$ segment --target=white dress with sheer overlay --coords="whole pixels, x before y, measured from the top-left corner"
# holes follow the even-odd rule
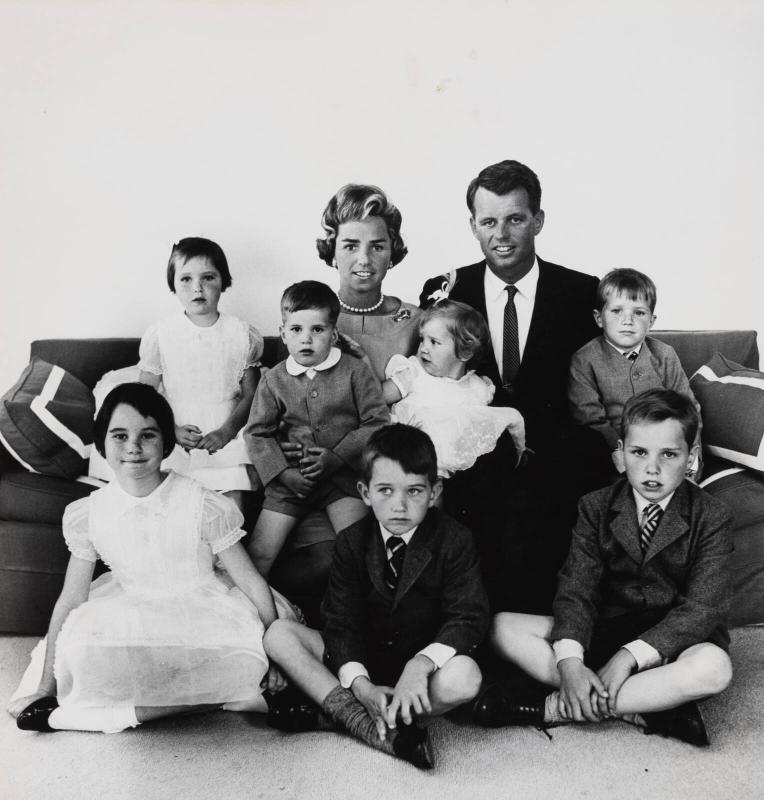
[[[268,666],[262,643],[264,629],[256,608],[242,592],[213,570],[215,555],[237,542],[244,534],[241,515],[233,502],[187,477],[172,473],[147,497],[138,498],[125,493],[115,482],[68,506],[64,518],[64,539],[73,555],[94,562],[98,556],[112,569],[92,583],[89,599],[69,614],[57,640],[54,670],[59,704],[89,707],[130,703],[136,706],[196,705],[255,700],[261,693],[260,684]],[[291,606],[279,596],[280,615],[294,618]]]
[[[220,427],[231,414],[240,398],[240,383],[245,370],[259,365],[263,350],[263,338],[254,327],[236,317],[221,313],[215,324],[209,327],[196,326],[181,312],[151,325],[140,342],[140,370],[161,376],[164,393],[173,411],[177,425],[195,424],[205,434]],[[251,463],[241,430],[235,438],[214,455],[199,449],[187,451],[177,446],[163,466],[196,478],[210,488],[222,491],[251,489],[251,471],[246,466]]]
[[[433,376],[426,372],[416,356],[394,355],[386,367],[386,378],[391,379],[402,395],[402,399],[391,407],[394,421],[418,427],[429,435],[435,446],[438,462],[438,475],[448,477],[457,471],[470,468],[479,456],[492,451],[504,429],[509,431],[519,455],[525,450],[524,419],[515,408],[489,407],[495,388],[489,379],[470,371],[459,379]]]

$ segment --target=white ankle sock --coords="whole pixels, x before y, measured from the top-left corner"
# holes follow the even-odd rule
[[[51,728],[59,730],[73,730],[114,733],[139,725],[133,704],[124,703],[119,705],[100,707],[84,707],[60,706],[51,713],[48,722]]]

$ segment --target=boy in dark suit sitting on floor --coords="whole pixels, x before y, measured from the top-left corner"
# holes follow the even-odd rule
[[[327,592],[322,607],[323,633],[281,619],[271,625],[264,640],[266,651],[296,686],[319,704],[327,717],[372,746],[408,760],[420,768],[433,767],[427,730],[416,725],[417,718],[440,715],[477,697],[482,675],[471,655],[485,635],[488,625],[488,605],[470,532],[434,507],[441,490],[434,447],[426,434],[415,428],[397,423],[374,432],[364,450],[364,470],[359,492],[374,514],[339,533]],[[283,700],[274,696],[269,722],[286,730],[304,729],[299,702],[290,704],[288,692]]]
[[[641,726],[648,733],[659,733],[698,745],[709,744],[697,700],[723,691],[733,674],[727,651],[729,640],[725,620],[729,600],[730,510],[684,477],[694,454],[698,417],[692,398],[667,389],[650,389],[631,398],[624,406],[622,432],[626,476],[613,485],[582,497],[568,559],[560,573],[553,618],[501,612],[492,620],[491,642],[499,654],[542,683],[558,688],[542,699],[512,697],[500,686],[489,687],[475,706],[476,721],[483,725],[530,724],[544,726],[617,717]]]

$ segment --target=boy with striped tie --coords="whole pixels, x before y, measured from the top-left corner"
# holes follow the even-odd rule
[[[568,558],[560,573],[552,618],[503,612],[494,617],[490,639],[497,652],[540,682],[555,688],[544,697],[518,697],[499,686],[488,687],[475,706],[476,722],[488,726],[527,724],[541,726],[618,718],[642,727],[646,733],[658,733],[698,745],[708,745],[708,736],[696,701],[724,690],[732,676],[725,619],[730,596],[731,513],[728,508],[685,478],[685,471],[694,454],[698,417],[693,400],[672,390],[650,389],[631,398],[625,405],[621,426],[626,475],[615,484],[582,497]]]
[[[476,698],[483,677],[472,655],[488,631],[488,604],[470,531],[434,507],[441,490],[434,447],[426,432],[399,423],[376,430],[363,449],[363,473],[357,489],[373,513],[338,534],[327,592],[322,605],[323,633],[283,620],[271,624],[264,641],[266,651],[293,683],[321,708],[326,718],[372,746],[402,758],[425,770],[434,766],[426,727],[419,727],[429,717],[439,715]],[[301,717],[303,708],[290,690],[273,698],[268,722],[285,730],[307,729]]]

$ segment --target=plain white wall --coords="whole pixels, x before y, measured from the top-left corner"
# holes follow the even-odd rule
[[[468,226],[463,191],[480,168],[503,158],[517,158],[538,171],[548,220],[536,246],[543,258],[600,275],[613,266],[633,266],[651,274],[659,288],[659,328],[762,328],[762,250],[764,5],[756,0],[642,0],[638,2],[512,0],[347,2],[343,0],[250,2],[5,2],[0,3],[0,261],[2,269],[0,390],[10,387],[27,360],[30,340],[45,337],[140,336],[149,322],[177,308],[165,285],[164,272],[172,242],[185,235],[215,238],[227,252],[235,281],[222,306],[274,334],[280,291],[291,281],[313,276],[336,285],[333,273],[316,257],[314,244],[324,203],[343,182],[378,182],[401,208],[410,254],[386,281],[386,289],[414,302],[424,278],[480,258]]]

